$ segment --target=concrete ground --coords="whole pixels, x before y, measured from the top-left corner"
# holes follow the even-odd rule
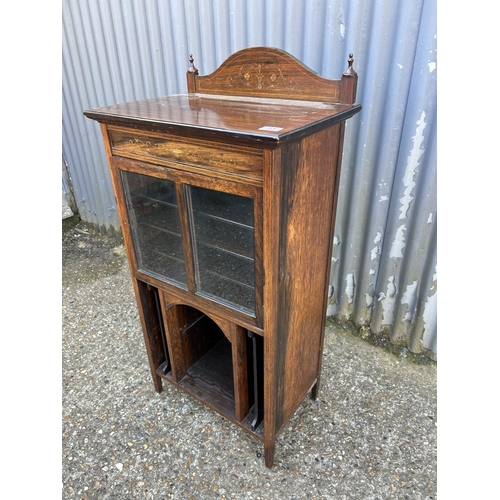
[[[358,500],[417,499],[435,500],[437,496],[436,419],[436,365],[416,363],[403,355],[396,355],[361,339],[348,330],[329,321],[326,330],[321,390],[317,401],[305,400],[277,441],[275,463],[272,469],[265,468],[262,444],[200,403],[167,384],[161,394],[155,392],[148,367],[137,309],[123,247],[78,224],[63,233],[62,310],[63,322],[62,369],[62,498],[67,499],[266,499],[354,499]]]

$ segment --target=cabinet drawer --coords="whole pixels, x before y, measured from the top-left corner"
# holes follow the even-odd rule
[[[193,170],[192,167],[228,173],[263,180],[263,151],[259,149],[247,148],[240,146],[224,146],[206,141],[188,141],[178,137],[166,136],[162,134],[156,134],[152,132],[144,133],[129,129],[109,126],[108,130],[112,154],[116,156],[121,156],[152,163],[173,162],[178,163],[177,168]]]

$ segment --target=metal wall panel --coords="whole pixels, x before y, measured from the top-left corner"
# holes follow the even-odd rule
[[[82,116],[83,109],[186,91],[185,73],[191,52],[202,75],[212,72],[233,52],[249,46],[272,46],[284,49],[326,78],[338,78],[345,69],[349,52],[353,52],[359,77],[358,98],[364,109],[347,123],[331,277],[334,292],[327,313],[384,335],[416,352],[426,350],[436,357],[436,223],[436,0],[415,0],[409,3],[396,0],[177,0],[63,0],[63,154],[67,160],[81,218],[104,229],[120,228],[98,124]]]

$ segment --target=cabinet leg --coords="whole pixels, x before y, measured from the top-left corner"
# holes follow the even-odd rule
[[[265,444],[264,449],[265,463],[266,467],[271,468],[272,468],[274,461],[275,447],[275,443],[274,440],[272,444]]]
[[[320,384],[319,376],[317,380],[311,391],[311,399],[316,400],[317,400],[319,392],[319,382]]]
[[[151,370],[153,381],[154,386],[155,390],[157,393],[161,393],[163,389],[162,383],[162,379],[155,373]]]
[[[160,364],[164,362],[167,355],[162,345],[162,329],[160,323],[162,320],[158,312],[153,291],[149,286],[139,281],[134,279],[133,284],[136,296],[146,350],[155,391],[161,394],[162,390],[162,382],[161,377],[156,374],[156,369]]]

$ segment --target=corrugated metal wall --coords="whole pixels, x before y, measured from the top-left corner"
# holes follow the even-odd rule
[[[424,349],[436,357],[436,223],[436,0],[415,0],[409,3],[396,0],[183,0],[63,0],[63,153],[67,161],[81,218],[104,229],[120,228],[98,124],[83,117],[82,110],[133,100],[185,92],[189,52],[193,53],[201,75],[214,71],[231,53],[249,46],[272,46],[284,49],[324,77],[337,79],[345,69],[349,52],[353,52],[359,79],[357,102],[363,104],[363,111],[347,123],[331,282],[335,290],[330,300],[329,314],[384,335],[418,353]]]

